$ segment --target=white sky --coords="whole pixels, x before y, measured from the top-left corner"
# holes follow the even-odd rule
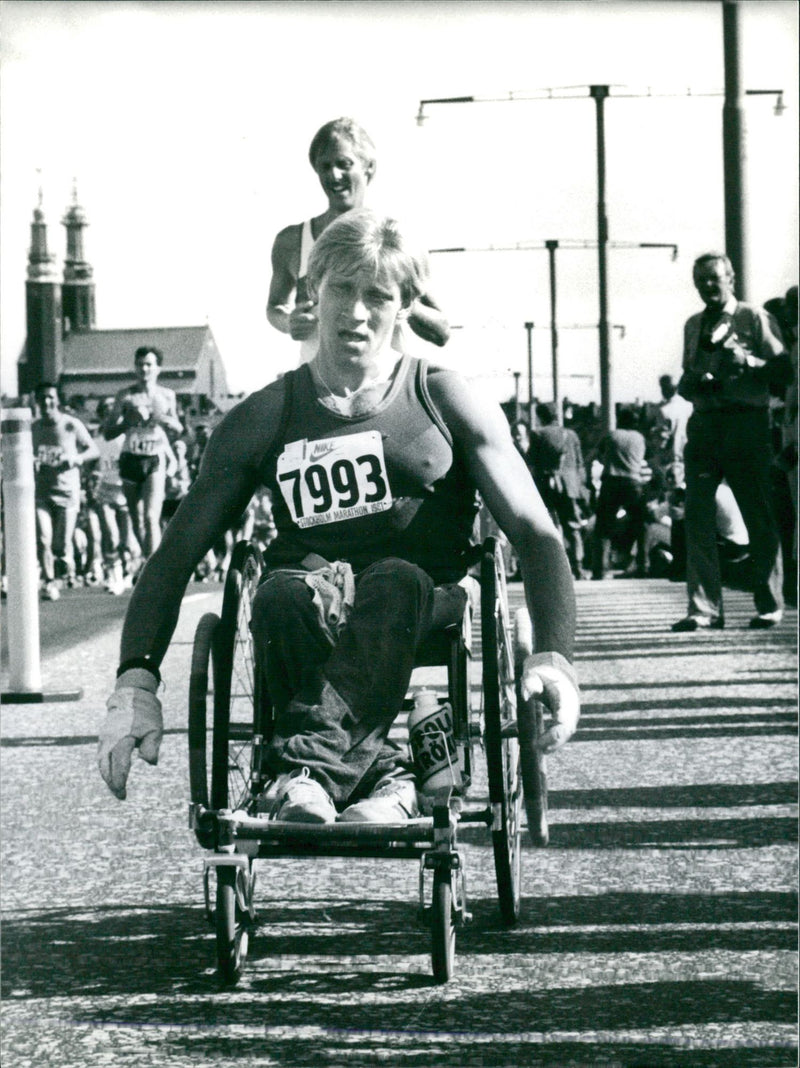
[[[595,84],[681,93],[673,98],[611,99],[606,103],[607,201],[611,241],[676,243],[681,253],[674,263],[667,251],[610,249],[610,320],[626,329],[612,331],[614,397],[619,400],[656,399],[658,374],[679,369],[682,322],[698,305],[689,277],[694,256],[724,244],[721,97],[687,97],[724,86],[720,0],[504,2],[155,2],[50,2],[2,0],[0,348],[3,388],[13,394],[24,333],[24,287],[31,218],[41,177],[51,250],[63,258],[65,239],[60,220],[70,201],[73,176],[90,221],[85,252],[95,271],[98,328],[211,323],[234,390],[252,390],[296,362],[294,344],[268,326],[264,315],[272,239],[279,228],[323,211],[326,202],[307,161],[307,146],[320,124],[350,114],[369,130],[378,148],[378,170],[369,194],[372,205],[413,221],[429,247],[505,245],[549,239],[596,240],[595,108],[590,99],[432,106],[423,128],[414,121],[421,99],[465,95],[501,97],[512,91]],[[743,77],[746,88],[784,88],[787,112],[776,119],[771,96],[747,98],[750,298],[760,303],[798,281],[798,8],[794,0],[741,0]],[[418,343],[417,351],[460,366],[501,400],[513,394],[513,372],[527,369],[526,319],[533,321],[536,392],[550,396],[549,287],[546,251],[434,255],[432,289],[458,330],[444,351]],[[598,397],[597,252],[561,250],[557,258],[562,392],[581,403]]]

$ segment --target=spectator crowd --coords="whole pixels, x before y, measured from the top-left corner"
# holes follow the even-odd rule
[[[556,525],[561,530],[575,580],[655,576],[679,582],[687,581],[685,452],[689,422],[696,406],[678,392],[679,383],[667,374],[659,378],[660,399],[649,402],[616,406],[616,430],[604,432],[596,405],[579,407],[564,399],[560,421],[554,404],[536,403],[530,424],[518,407],[505,406],[517,447],[526,459]],[[769,323],[794,363],[793,379],[775,382],[767,408],[769,444],[759,451],[767,472],[765,493],[778,530],[783,562],[783,596],[786,603],[797,606],[797,289],[795,285],[782,297],[768,302]],[[752,590],[754,579],[749,532],[736,495],[724,476],[713,495],[714,531],[723,584]],[[508,571],[515,573],[512,558]]]

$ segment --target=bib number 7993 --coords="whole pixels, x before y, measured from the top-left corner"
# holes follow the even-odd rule
[[[302,528],[339,521],[388,510],[393,503],[387,475],[381,435],[376,430],[314,441],[300,440],[286,445],[277,462],[277,477],[283,498],[295,523]]]

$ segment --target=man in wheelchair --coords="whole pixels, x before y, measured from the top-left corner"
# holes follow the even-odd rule
[[[409,686],[417,647],[440,621],[454,586],[467,572],[477,493],[512,543],[521,566],[535,647],[523,666],[523,698],[539,693],[554,720],[538,743],[549,752],[572,736],[579,718],[579,693],[571,662],[575,615],[571,570],[562,544],[498,405],[488,402],[458,374],[391,348],[394,326],[424,289],[427,259],[411,245],[395,221],[355,209],[329,225],[314,247],[308,274],[319,306],[319,350],[314,359],[243,400],[217,427],[206,449],[200,472],[135,586],[123,628],[117,681],[100,734],[98,761],[103,778],[117,797],[124,800],[133,751],[155,765],[163,732],[158,671],[177,622],[183,592],[198,563],[263,485],[272,492],[277,535],[265,552],[266,572],[252,604],[253,641],[275,711],[274,731],[265,755],[272,781],[258,808],[275,819],[325,823],[340,819],[394,823],[418,814],[413,774],[388,736]]]

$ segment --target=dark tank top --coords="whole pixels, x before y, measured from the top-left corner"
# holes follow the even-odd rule
[[[478,499],[463,459],[427,390],[428,363],[420,359],[404,356],[390,391],[373,412],[351,417],[331,411],[319,399],[307,364],[285,374],[285,399],[278,434],[260,466],[261,479],[271,492],[277,536],[267,549],[266,560],[269,567],[296,566],[311,552],[331,561],[347,560],[356,572],[380,559],[395,556],[419,565],[438,583],[455,582],[465,574],[470,562],[471,537]]]

